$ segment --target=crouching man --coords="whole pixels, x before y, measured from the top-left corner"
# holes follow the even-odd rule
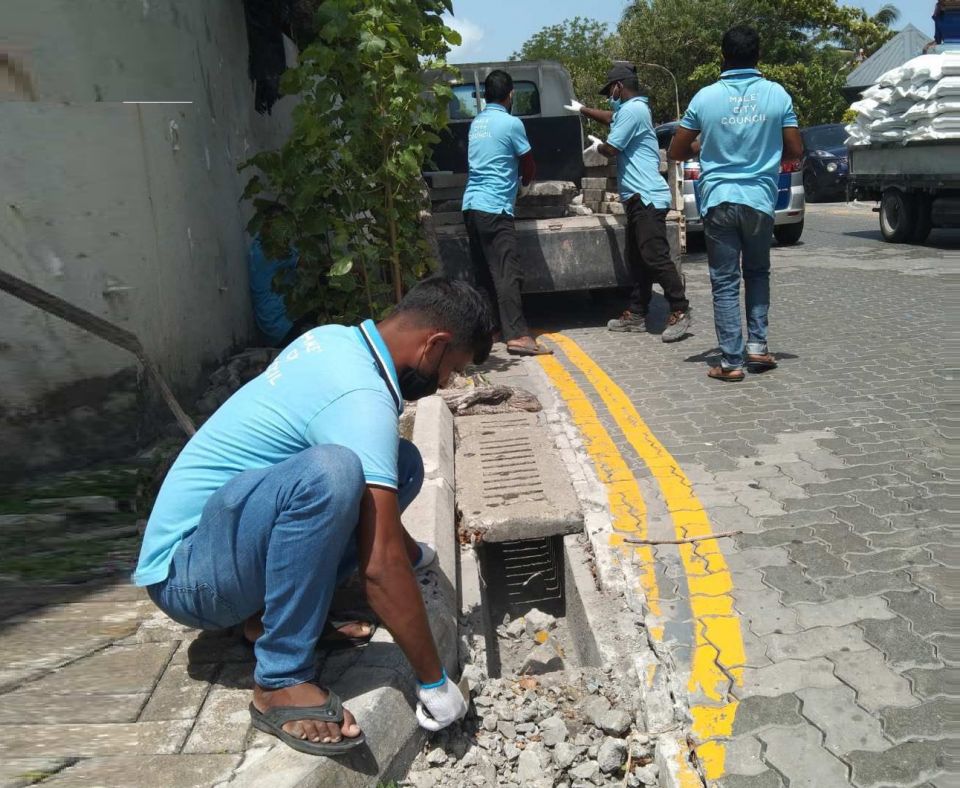
[[[315,685],[315,650],[337,582],[357,570],[369,605],[391,633],[418,677],[418,718],[423,726],[436,731],[466,714],[464,698],[443,671],[413,567],[421,551],[401,526],[400,514],[416,495],[423,478],[422,461],[413,445],[398,438],[398,418],[404,402],[431,395],[456,371],[485,360],[490,352],[493,326],[486,299],[469,285],[436,276],[417,285],[385,320],[352,327],[330,325],[312,329],[292,343],[265,372],[234,394],[191,439],[168,473],[149,519],[134,580],[169,617],[187,626],[220,630],[262,615],[262,635],[256,639],[255,687],[250,710],[254,725],[304,753],[338,755],[363,743],[364,735],[333,690]]]

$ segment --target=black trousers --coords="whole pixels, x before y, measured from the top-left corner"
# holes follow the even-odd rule
[[[469,240],[475,285],[488,294],[503,340],[508,341],[529,335],[529,330],[522,312],[521,292],[523,281],[522,272],[518,257],[514,218],[507,214],[494,214],[473,210],[465,210],[464,218]]]
[[[671,258],[666,229],[667,210],[644,204],[638,195],[625,203],[627,218],[627,238],[626,249],[627,259],[634,281],[628,309],[633,314],[643,315],[647,313],[652,295],[652,287],[655,283],[661,286],[671,311],[686,311],[689,307],[682,278]]]

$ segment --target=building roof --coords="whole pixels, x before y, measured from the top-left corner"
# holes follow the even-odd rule
[[[913,58],[923,54],[924,48],[934,40],[912,25],[908,25],[850,73],[846,81],[846,88],[862,90],[876,83],[883,74],[902,65]]]

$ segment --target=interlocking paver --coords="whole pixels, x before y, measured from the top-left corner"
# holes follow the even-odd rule
[[[863,632],[855,624],[836,627],[816,627],[792,634],[771,634],[763,638],[769,658],[775,662],[791,659],[805,660],[816,657],[822,657],[836,651],[861,651],[871,649],[870,645],[865,641]]]
[[[784,784],[781,778],[773,770],[769,770],[757,775],[741,775],[731,774],[722,778],[720,785],[724,788],[783,788]]]
[[[843,577],[828,577],[820,579],[820,584],[824,590],[825,596],[836,599],[867,596],[888,591],[908,590],[912,588],[909,575],[902,572],[865,572],[860,574]]]
[[[939,739],[948,734],[948,723],[956,721],[956,701],[940,698],[916,707],[908,708],[897,708],[893,707],[882,709],[880,714],[885,734],[895,741],[915,740],[919,738]],[[955,723],[953,733],[956,734]]]
[[[911,693],[909,682],[905,677],[894,671],[885,663],[882,655],[875,650],[859,652],[836,652],[828,656],[836,666],[836,675],[856,691],[858,703],[869,711],[876,712],[887,706],[909,707],[917,705],[920,701]]]
[[[819,788],[844,785],[847,779],[847,767],[839,760],[824,750],[821,744],[821,732],[812,725],[793,727],[776,727],[767,729],[756,734],[765,744],[764,759],[788,779],[791,788]]]
[[[929,699],[939,697],[960,695],[960,668],[925,669],[917,668],[905,671],[905,675],[909,678],[914,693],[918,698]]]
[[[780,592],[780,600],[785,605],[792,605],[799,602],[817,602],[822,601],[824,597],[822,589],[812,580],[807,576],[803,568],[795,564],[790,566],[766,567],[761,571],[766,583]]]
[[[760,695],[771,697],[794,692],[802,688],[813,687],[825,688],[839,686],[840,682],[834,672],[834,665],[825,658],[815,658],[807,660],[787,660],[761,668],[744,668],[743,673],[743,685],[733,687],[734,694],[741,698]]]
[[[797,695],[791,693],[773,697],[767,697],[754,695],[745,698],[740,702],[734,719],[733,732],[735,736],[754,732],[773,725],[798,725],[803,724],[804,720],[800,713],[801,703]]]
[[[913,589],[908,591],[893,591],[883,594],[890,609],[899,614],[909,621],[913,631],[922,636],[949,631],[949,623],[945,609],[935,602],[932,594],[928,591],[920,589]]]
[[[892,571],[920,565],[929,565],[933,563],[933,559],[928,551],[919,547],[879,550],[868,553],[849,553],[843,556],[851,572],[856,573],[870,570],[879,571]]]
[[[809,577],[816,578],[831,576],[846,576],[849,572],[844,561],[825,545],[814,541],[789,544],[786,549],[792,560],[804,566]]]
[[[749,627],[756,635],[761,636],[777,632],[796,632],[800,630],[797,614],[794,610],[783,607],[780,602],[776,591],[763,587],[767,590],[737,595],[735,602],[735,606]]]
[[[870,752],[853,752],[846,759],[852,768],[852,783],[863,788],[885,785],[911,785],[940,773],[945,767],[946,756],[942,744],[935,742],[909,742],[894,746],[882,753]]]
[[[928,667],[940,665],[933,646],[913,633],[904,619],[898,618],[887,621],[865,621],[860,623],[865,639],[883,652],[888,663],[900,667]]]
[[[802,714],[824,734],[824,746],[835,755],[840,757],[855,750],[870,750],[881,751],[889,748],[890,742],[885,739],[879,721],[868,712],[856,704],[855,693],[851,688],[845,686],[829,689],[804,689],[796,692],[802,703]]]
[[[866,619],[892,619],[895,615],[884,599],[879,597],[857,597],[835,600],[820,604],[799,604],[795,608],[801,627],[805,629],[816,627],[820,625],[838,627]]]
[[[754,737],[745,735],[725,742],[725,760],[724,767],[727,775],[733,775],[756,776],[768,771],[768,766],[762,761],[762,743]]]

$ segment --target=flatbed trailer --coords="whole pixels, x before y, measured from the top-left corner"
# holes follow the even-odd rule
[[[872,145],[868,147],[851,147],[850,154],[849,194],[855,199],[879,201],[880,230],[887,242],[923,244],[934,227],[960,228],[960,140],[942,140],[901,145],[897,144]]]

